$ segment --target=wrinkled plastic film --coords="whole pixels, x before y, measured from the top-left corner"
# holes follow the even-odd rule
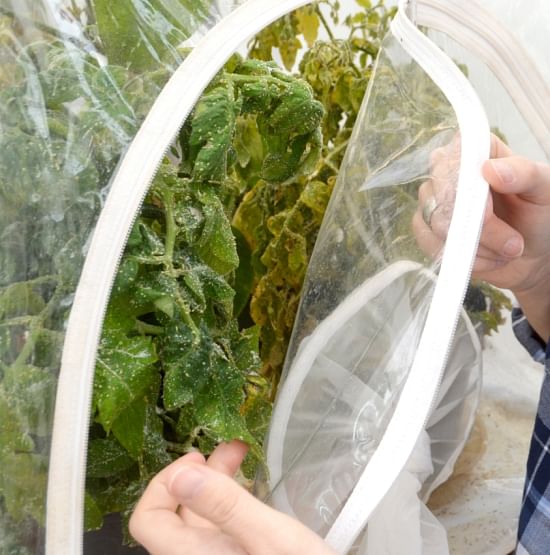
[[[439,214],[433,213],[431,223],[441,231],[448,227],[453,211],[461,149],[454,111],[439,89],[391,36],[383,46],[368,95],[351,141],[311,262],[285,370],[285,380],[279,392],[268,443],[272,504],[299,518],[322,535],[328,532],[376,450],[391,419],[414,360],[438,278],[438,263],[444,250],[444,231],[437,239],[422,218],[419,200],[437,194]],[[479,346],[471,325],[463,323],[455,342],[432,427],[435,462],[431,480],[426,481],[426,492],[448,472],[449,461],[456,459],[471,425],[480,385]]]
[[[135,0],[122,2],[6,1],[0,2],[0,308],[0,494],[0,552],[43,553],[48,462],[57,379],[68,317],[91,236],[103,205],[117,164],[166,81],[181,63],[198,38],[239,4],[235,2],[142,2]]]

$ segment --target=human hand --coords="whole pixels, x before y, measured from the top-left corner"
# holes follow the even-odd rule
[[[480,243],[473,270],[473,277],[487,281],[498,287],[510,289],[515,295],[532,326],[544,340],[548,340],[550,333],[550,165],[537,163],[515,155],[502,141],[493,135],[491,147],[491,159],[485,162],[482,172],[491,189],[486,209]],[[423,251],[433,256],[441,250],[446,236],[454,203],[454,193],[450,191],[449,166],[455,166],[455,158],[449,148],[433,156],[432,179],[423,184],[419,191],[419,203],[422,207],[433,196],[437,206],[431,215],[430,226],[425,222],[419,209],[415,215],[413,225],[418,242]],[[442,169],[437,166],[442,164],[446,166]]]
[[[317,535],[297,521],[269,507],[255,498],[232,479],[246,454],[247,448],[242,442],[235,441],[218,446],[206,462],[200,453],[190,453],[171,464],[154,477],[136,507],[130,521],[130,531],[133,537],[153,555],[300,555],[308,553],[319,555],[336,555],[334,551]]]

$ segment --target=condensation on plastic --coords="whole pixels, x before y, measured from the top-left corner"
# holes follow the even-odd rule
[[[391,419],[415,356],[437,281],[438,264],[444,247],[424,252],[420,247],[432,233],[422,220],[419,207],[419,189],[436,189],[440,204],[431,222],[447,227],[453,210],[461,148],[454,111],[439,89],[391,36],[385,40],[371,83],[370,92],[359,117],[311,260],[269,436],[267,449],[271,492],[267,497],[274,506],[296,516],[321,535],[327,534],[375,451]],[[427,497],[432,489],[448,476],[471,428],[480,385],[480,349],[474,332],[464,316],[448,362],[437,407],[428,426],[433,467],[423,475],[421,496]]]
[[[242,2],[205,0],[102,1],[36,0],[0,0],[0,553],[43,553],[46,485],[55,393],[66,323],[91,236],[117,164],[166,81],[184,59],[190,46]]]

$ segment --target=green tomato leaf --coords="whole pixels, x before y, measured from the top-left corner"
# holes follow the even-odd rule
[[[260,329],[257,325],[240,332],[237,339],[233,341],[232,346],[233,355],[235,363],[243,375],[250,375],[260,370],[261,366],[261,361],[259,357]]]
[[[44,525],[47,482],[47,471],[48,457],[29,453],[18,453],[14,452],[0,455],[0,463],[2,470],[0,474],[0,496],[3,496],[9,514],[16,520],[21,520],[30,515],[38,522]]]
[[[233,84],[229,81],[220,81],[218,85],[213,88],[204,95],[195,108],[192,121],[192,130],[189,140],[191,148],[191,156],[194,161],[193,178],[196,182],[205,181],[211,181],[221,183],[227,173],[229,151],[232,145],[236,122],[237,109]]]
[[[233,312],[237,318],[247,305],[251,295],[254,284],[254,273],[252,263],[252,252],[249,245],[244,236],[238,229],[234,227],[233,232],[236,242],[239,261],[239,265],[235,272],[235,275],[232,284],[235,292],[234,301]]]
[[[203,203],[202,207],[205,221],[201,236],[196,248],[200,258],[215,271],[223,275],[232,271],[238,267],[239,261],[235,239],[232,233],[231,226],[220,200],[215,196],[211,194],[204,194],[201,199]]]
[[[46,438],[51,432],[57,383],[54,375],[47,370],[30,366],[12,366],[6,370],[3,383],[7,398],[10,400],[10,404],[17,413],[19,422],[22,427],[27,433]]]
[[[154,406],[147,404],[144,431],[144,444],[142,456],[145,474],[142,474],[142,479],[147,483],[153,475],[157,473],[173,461],[173,459],[167,451],[167,444],[163,434],[163,422],[157,416]]]
[[[314,99],[312,90],[307,83],[298,81],[290,89],[282,98],[280,103],[268,119],[268,124],[275,133],[280,136],[284,136],[293,133],[301,135],[307,134],[316,130],[320,124],[323,116],[325,112],[322,104],[318,101]]]
[[[217,315],[221,316],[222,327],[233,315],[233,308],[235,292],[229,285],[224,278],[207,266],[202,265],[196,268],[195,272],[201,281],[205,296],[208,300],[207,304],[210,314],[205,309],[204,317],[208,319],[211,325],[215,325],[218,321],[216,318]]]
[[[116,439],[111,437],[104,439],[94,439],[89,442],[88,451],[87,478],[108,478],[127,470],[134,465],[134,460]]]
[[[12,405],[11,400],[3,387],[0,385],[0,458],[11,453],[31,453],[35,446],[33,441],[25,427],[21,417],[16,408]]]
[[[23,315],[35,315],[41,312],[45,306],[42,296],[34,291],[32,284],[24,282],[25,283],[16,283],[9,286],[0,292],[0,319],[7,319]]]
[[[112,424],[112,432],[114,436],[118,441],[136,461],[139,457],[144,447],[145,425],[147,405],[146,399],[141,398],[131,403],[118,417]]]
[[[104,429],[109,432],[114,422],[136,399],[141,398],[154,382],[157,372],[154,365],[157,360],[155,348],[150,338],[146,337],[126,337],[118,332],[107,330],[107,334],[103,336],[97,358],[94,391],[94,405],[97,409],[96,421],[103,425]]]
[[[98,530],[102,527],[103,523],[103,513],[97,503],[95,499],[87,492],[85,492],[85,499],[84,522],[84,529],[87,531]]]
[[[137,72],[158,67],[160,61],[170,56],[177,57],[176,47],[190,36],[208,14],[205,9],[209,4],[207,0],[181,1],[166,2],[162,0],[150,0],[146,3],[135,0],[118,0],[114,2],[107,0],[92,0],[100,36],[110,62],[129,67],[132,71]]]

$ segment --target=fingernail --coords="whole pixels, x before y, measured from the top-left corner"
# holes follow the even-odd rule
[[[508,163],[502,160],[490,160],[494,170],[500,178],[504,184],[509,185],[513,183],[516,178],[512,166]]]
[[[523,241],[518,237],[513,237],[504,244],[502,252],[505,256],[510,257],[517,257],[521,255],[523,251]]]
[[[191,499],[197,495],[205,482],[205,477],[201,472],[194,468],[186,465],[176,472],[169,485],[169,491],[179,499]]]

